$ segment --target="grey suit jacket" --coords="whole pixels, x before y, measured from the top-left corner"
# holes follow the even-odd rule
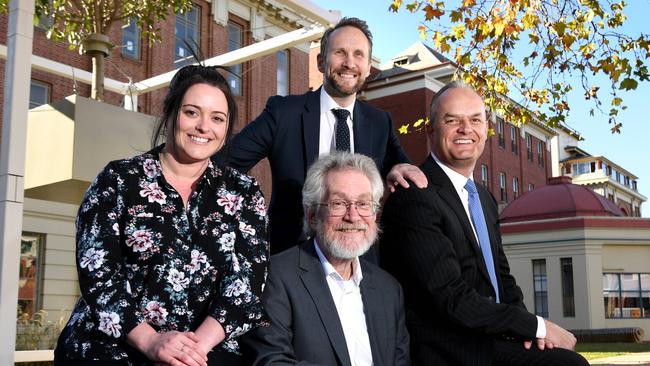
[[[347,366],[351,364],[342,327],[320,262],[313,245],[312,239],[272,257],[269,273],[262,299],[271,326],[257,328],[242,337],[243,349],[246,359],[253,365],[334,365]],[[374,366],[393,366],[410,365],[409,350],[409,337],[406,329],[401,287],[391,276],[376,266],[361,259],[363,278],[361,284],[361,291]]]

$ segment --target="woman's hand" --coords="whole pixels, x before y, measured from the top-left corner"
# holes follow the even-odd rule
[[[203,350],[207,354],[209,352],[225,338],[225,333],[223,328],[217,320],[211,316],[207,316],[202,323],[196,330],[196,336],[198,340],[198,347]]]
[[[192,332],[175,332],[157,333],[152,327],[145,323],[142,323],[135,328],[127,335],[127,339],[130,344],[139,350],[150,360],[173,366],[207,366],[207,353],[199,345],[199,338]]]

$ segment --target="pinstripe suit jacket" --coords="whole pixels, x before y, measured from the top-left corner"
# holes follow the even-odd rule
[[[494,197],[479,184],[478,189],[489,233],[499,286],[501,303],[495,303],[493,290],[481,252],[460,199],[449,178],[435,161],[430,157],[420,166],[430,182],[426,189],[418,189],[412,184],[410,189],[399,189],[388,197],[382,216],[384,232],[381,241],[381,265],[395,276],[403,286],[407,311],[407,324],[411,337],[411,357],[415,365],[490,365],[495,337],[504,337],[523,340],[536,338],[537,319],[524,308],[522,293],[510,272],[508,263],[502,248],[498,220],[498,212]]]

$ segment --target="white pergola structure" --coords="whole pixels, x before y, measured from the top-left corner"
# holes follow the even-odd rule
[[[0,146],[0,322],[2,328],[0,335],[0,365],[11,365],[15,362],[52,360],[52,351],[15,351],[16,323],[16,312],[19,274],[20,244],[22,230],[24,190],[25,156],[30,77],[32,68],[85,83],[91,84],[92,76],[90,72],[41,57],[32,55],[34,0],[10,0],[7,46],[0,45],[0,57],[6,59],[2,140]],[[319,39],[325,30],[339,20],[340,12],[324,10],[307,0],[265,0],[275,6],[282,6],[302,16],[310,25],[206,60],[205,65],[230,66],[261,57],[290,47]],[[105,78],[105,89],[125,96],[125,108],[135,110],[137,105],[137,96],[167,86],[176,71],[172,71],[134,83]],[[220,5],[227,4],[227,0],[212,0]]]

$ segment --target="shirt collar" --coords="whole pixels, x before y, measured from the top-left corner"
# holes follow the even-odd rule
[[[457,192],[461,192],[466,188],[464,188],[468,180],[469,179],[473,180],[473,173],[469,178],[455,171],[446,165],[442,162],[440,160],[432,151],[431,153],[432,157],[438,164],[448,177]]]
[[[330,112],[331,109],[344,109],[348,110],[350,114],[350,118],[353,120],[353,115],[354,106],[356,101],[347,106],[343,107],[338,104],[326,91],[324,87],[321,87],[320,92],[320,101],[321,113],[325,113]]]
[[[314,240],[314,246],[324,272],[327,277],[332,277],[337,280],[341,281],[345,281],[344,280],[323,254],[315,237]],[[357,287],[359,286],[363,277],[359,260],[358,257],[354,259],[352,269],[353,267],[353,272],[351,278]]]

